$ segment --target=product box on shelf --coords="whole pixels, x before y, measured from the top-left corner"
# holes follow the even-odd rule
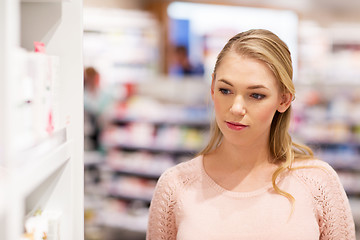
[[[56,89],[57,84],[59,80],[58,74],[59,70],[59,57],[55,56],[51,56],[43,53],[28,52],[22,49],[17,49],[16,56],[18,60],[17,83],[13,85],[14,89],[17,94],[11,96],[13,100],[11,104],[13,110],[13,117],[16,134],[14,140],[14,147],[15,151],[27,149],[37,143],[36,142],[52,133],[54,131],[60,129],[60,125],[58,121],[58,103]]]
[[[25,232],[21,238],[21,240],[45,240],[43,239],[52,240],[60,240],[59,232],[61,213],[56,211],[45,211],[43,212],[39,210],[25,220]]]

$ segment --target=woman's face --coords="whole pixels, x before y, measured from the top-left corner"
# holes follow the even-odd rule
[[[290,93],[284,94],[280,91],[279,83],[267,65],[261,61],[241,56],[233,52],[228,52],[222,60],[216,71],[216,76],[213,76],[211,91],[212,98],[214,102],[216,120],[219,127],[224,136],[224,140],[234,145],[251,146],[260,146],[264,144],[268,144],[271,123],[276,111],[283,112],[289,107],[292,97]]]

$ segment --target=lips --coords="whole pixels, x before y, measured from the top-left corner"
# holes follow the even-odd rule
[[[233,130],[239,131],[249,126],[245,125],[244,125],[240,123],[235,122],[231,122],[225,121],[226,124],[228,128],[232,129]]]

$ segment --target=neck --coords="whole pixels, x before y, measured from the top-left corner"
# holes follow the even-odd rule
[[[252,146],[240,146],[229,143],[224,139],[220,146],[215,151],[223,157],[223,163],[227,166],[232,169],[238,169],[249,170],[258,168],[264,166],[269,165],[271,156],[270,155],[268,143],[261,144],[257,144]]]
[[[275,164],[270,163],[270,154],[268,144],[257,144],[250,146],[240,146],[231,144],[224,139],[217,149],[205,156],[203,164],[204,164],[204,168],[208,175],[217,183],[226,189],[233,191],[251,191],[255,189],[258,189],[271,182],[272,176],[277,167]]]

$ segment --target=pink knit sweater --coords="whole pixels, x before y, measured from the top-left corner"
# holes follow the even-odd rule
[[[305,160],[294,164],[294,166],[319,166],[312,168],[304,168],[287,172],[281,175],[278,180],[278,186],[295,197],[294,211],[291,215],[291,205],[288,199],[274,192],[271,184],[261,189],[251,192],[234,192],[226,190],[217,184],[208,176],[203,167],[203,156],[198,157],[169,169],[159,179],[151,205],[147,235],[147,240],[168,240],[172,239],[185,240],[261,240],[265,239],[288,240],[313,240],[317,239],[350,240],[355,240],[355,228],[347,197],[335,171],[325,162],[318,160]]]

